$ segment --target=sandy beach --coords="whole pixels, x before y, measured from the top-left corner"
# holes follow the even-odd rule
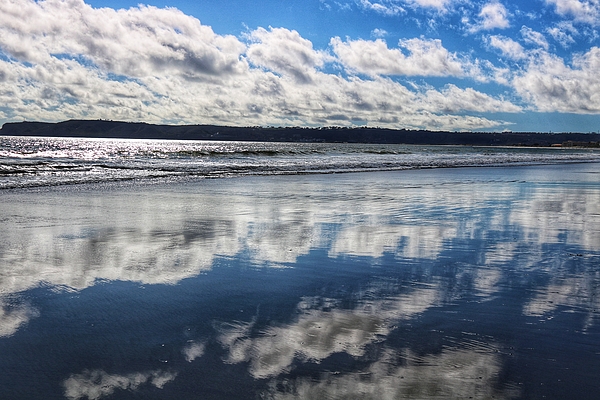
[[[490,400],[600,400],[600,0],[353,0],[251,1],[0,0],[0,400]]]
[[[4,190],[0,198],[0,322],[0,384],[7,399],[143,399],[366,398],[594,398],[600,388],[595,374],[600,368],[599,286],[600,236],[600,163],[562,165],[431,169],[385,172],[202,179],[168,183],[120,182]]]

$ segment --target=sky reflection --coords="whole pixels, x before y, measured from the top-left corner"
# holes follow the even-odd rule
[[[92,399],[127,399],[135,392],[145,398],[183,398],[189,395],[217,398],[349,398],[438,398],[530,398],[552,393],[575,394],[585,399],[596,384],[586,377],[600,366],[598,303],[600,241],[600,167],[597,163],[559,166],[413,171],[383,173],[206,180],[188,184],[62,188],[2,193],[0,212],[0,298],[0,385],[11,398],[33,398],[45,392],[45,398]],[[21,376],[30,367],[45,377],[29,387]]]
[[[454,350],[446,349],[441,354],[418,357],[407,351],[401,355],[390,351],[382,355],[381,359],[375,362],[365,371],[343,375],[331,374],[317,381],[305,378],[279,384],[280,388],[274,387],[274,399],[322,399],[327,398],[342,399],[346,398],[379,399],[414,398],[465,399],[472,398],[483,399],[487,398],[506,399],[519,397],[519,390],[515,387],[509,387],[499,390],[496,386],[501,369],[500,357],[487,352],[479,352],[475,350]]]

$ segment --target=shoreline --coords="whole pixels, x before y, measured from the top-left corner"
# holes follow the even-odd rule
[[[598,287],[597,265],[600,258],[600,162],[543,165],[420,169],[361,173],[261,176],[164,182],[160,184],[106,183],[0,192],[0,265],[0,303],[4,310],[0,339],[2,388],[20,398],[63,398],[66,386],[100,387],[108,381],[123,382],[129,379],[161,379],[162,386],[115,387],[115,399],[150,393],[165,400],[184,398],[191,390],[220,399],[224,385],[242,399],[294,394],[297,387],[343,389],[326,395],[352,395],[352,380],[403,398],[420,388],[447,386],[464,399],[485,391],[501,398],[541,397],[555,393],[556,376],[562,376],[563,392],[584,397],[596,383],[589,371],[598,371],[600,360],[589,356],[590,348],[597,349],[600,332],[599,300],[592,288]],[[32,367],[40,371],[39,379],[29,380]],[[417,354],[423,362],[406,363]]]
[[[54,184],[6,187],[0,187],[0,193],[18,193],[22,192],[37,193],[57,191],[61,192],[118,190],[143,189],[154,187],[173,187],[193,185],[208,181],[247,179],[298,177],[323,177],[344,176],[381,174],[410,173],[432,171],[460,171],[498,169],[522,169],[552,167],[564,165],[571,166],[579,164],[583,165],[600,164],[600,160],[589,160],[585,161],[577,160],[556,162],[510,163],[491,165],[438,166],[426,166],[406,168],[386,169],[375,169],[355,171],[335,171],[288,173],[283,172],[272,174],[236,174],[217,176],[171,176],[148,178],[128,178],[90,182],[67,182]]]

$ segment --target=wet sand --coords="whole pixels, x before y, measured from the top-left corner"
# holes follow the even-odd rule
[[[269,398],[542,398],[594,398],[600,387],[595,376],[600,367],[599,289],[600,241],[600,164],[567,164],[554,166],[440,169],[373,173],[208,179],[182,183],[81,185],[1,192],[0,199],[0,322],[0,389],[10,399],[153,399],[212,398],[218,399]]]

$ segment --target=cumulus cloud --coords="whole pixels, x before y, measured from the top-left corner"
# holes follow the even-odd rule
[[[574,58],[571,66],[566,65],[563,59],[547,53],[541,54],[530,62],[526,70],[513,80],[513,86],[518,93],[541,111],[552,112],[587,113],[600,113],[600,78],[597,72],[600,67],[600,48],[594,47],[587,52]]]
[[[460,76],[464,74],[463,67],[456,54],[451,53],[442,46],[441,39],[414,39],[400,40],[398,48],[390,49],[382,38],[374,41],[360,40],[349,40],[344,42],[338,37],[332,39],[330,43],[336,56],[345,67],[367,75],[395,75],[418,76]],[[402,50],[408,52],[407,56]]]
[[[314,50],[311,42],[301,37],[298,32],[281,28],[269,29],[259,28],[249,34],[249,38],[255,42],[249,46],[247,53],[249,61],[256,65],[263,67],[280,74],[284,76],[290,76],[300,83],[308,83],[312,81],[312,76],[316,67],[323,66],[324,54]]]
[[[548,50],[549,46],[548,42],[542,33],[535,31],[527,26],[523,26],[520,31],[521,35],[526,43]]]
[[[547,31],[553,38],[556,41],[563,47],[566,48],[575,43],[574,37],[579,36],[579,31],[575,28],[571,22],[564,21],[556,25],[547,29]]]
[[[210,27],[201,25],[198,20],[172,8],[159,9],[154,7],[141,6],[127,10],[115,10],[108,8],[95,9],[80,0],[61,1],[57,0],[48,0],[40,2],[12,0],[1,5],[0,21],[4,38],[2,42],[2,50],[15,59],[32,63],[45,62],[54,55],[64,54],[81,56],[89,62],[109,72],[137,77],[166,73],[198,78],[207,75],[223,75],[243,72],[245,65],[239,58],[245,47],[236,37],[215,35]]]
[[[571,17],[577,22],[589,24],[595,26],[600,26],[600,3],[596,0],[586,1],[574,0],[546,0],[546,3],[555,6],[556,13],[562,16]]]
[[[503,4],[497,1],[493,1],[486,4],[482,7],[478,15],[478,23],[470,29],[474,32],[485,30],[504,29],[509,27],[510,23],[508,19],[509,15],[508,11]]]
[[[524,48],[517,42],[509,38],[498,35],[488,37],[488,44],[489,46],[499,50],[502,54],[504,56],[510,59],[517,60],[526,58],[526,54]]]
[[[3,120],[40,120],[53,121],[75,118],[134,120],[158,123],[206,123],[238,125],[347,125],[371,123],[391,127],[448,129],[473,129],[499,126],[503,122],[467,115],[448,115],[432,110],[428,96],[419,88],[409,87],[382,76],[442,76],[465,77],[472,66],[444,48],[439,39],[407,39],[399,42],[398,48],[388,48],[384,41],[342,40],[334,37],[328,50],[318,50],[296,31],[280,28],[256,28],[240,38],[215,34],[211,28],[176,9],[139,6],[124,10],[91,7],[80,0],[58,1],[9,0],[0,3],[0,103],[6,106],[0,110]],[[399,13],[397,2],[381,3]],[[344,71],[339,75],[327,71],[329,65]],[[450,3],[432,1],[418,4],[442,5]],[[370,78],[358,78],[356,71]]]
[[[458,110],[467,110],[479,112],[507,112],[514,113],[522,111],[520,107],[505,101],[496,99],[486,94],[477,91],[471,88],[462,89],[454,85],[448,85],[440,91],[436,90],[429,90],[427,93],[429,102],[432,106],[432,109],[440,110],[443,112],[455,112]]]

